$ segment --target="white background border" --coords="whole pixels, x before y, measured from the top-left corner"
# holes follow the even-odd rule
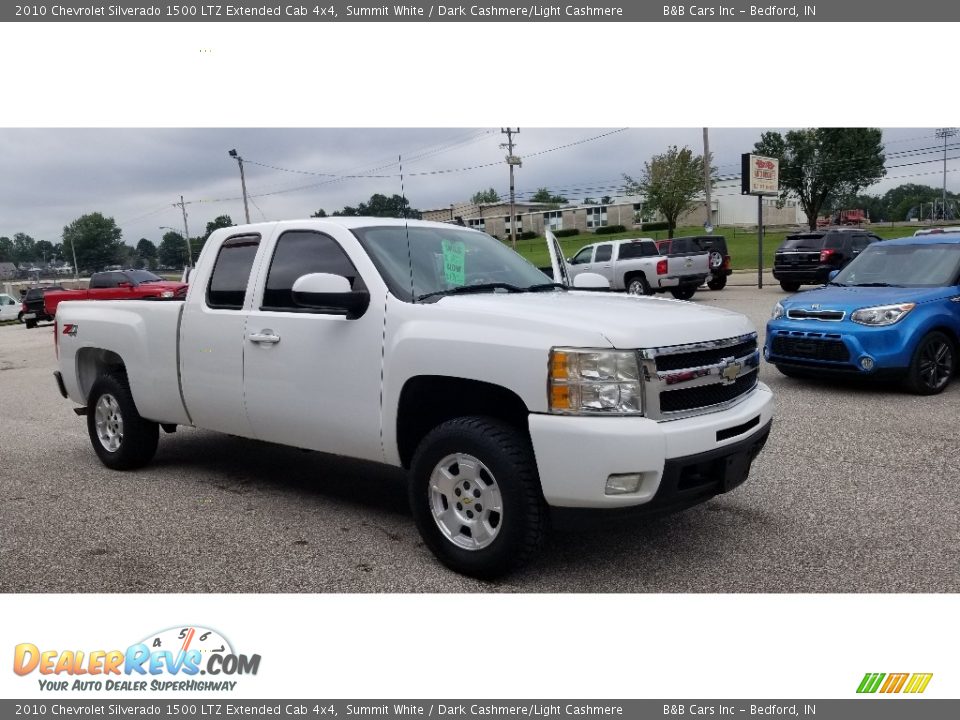
[[[384,127],[495,126],[772,127],[817,125],[934,126],[957,124],[951,91],[939,92],[929,69],[955,67],[956,28],[950,24],[545,24],[265,24],[47,23],[3,27],[0,125],[11,127]],[[14,643],[31,642],[49,649],[112,649],[174,624],[195,623],[217,627],[243,652],[262,654],[262,672],[235,695],[251,697],[670,697],[851,697],[864,672],[935,672],[926,697],[956,697],[957,596],[752,596],[746,595],[446,596],[57,596],[0,596],[0,668],[7,667]],[[487,639],[456,652],[445,626],[467,607],[490,628]],[[30,697],[37,683],[0,669],[0,697]],[[595,91],[635,84],[634,94]]]

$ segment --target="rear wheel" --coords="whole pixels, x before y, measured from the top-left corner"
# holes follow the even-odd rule
[[[125,375],[105,375],[95,381],[88,398],[87,418],[88,432],[93,448],[105,466],[115,470],[127,470],[139,468],[150,462],[156,451],[158,443],[158,424],[141,418],[136,408]]]
[[[426,544],[440,561],[453,570],[476,578],[490,579],[504,574],[524,564],[541,546],[545,530],[546,515],[533,454],[529,442],[519,430],[495,419],[482,417],[464,417],[445,422],[430,432],[418,447],[412,463],[409,487],[409,500],[418,529]]]
[[[797,282],[784,281],[780,281],[780,285],[782,289],[786,292],[796,292],[801,288],[801,283]]]
[[[956,370],[956,350],[950,338],[942,332],[932,331],[921,340],[914,353],[906,379],[906,385],[912,391],[921,395],[930,395],[942,392],[949,383]]]
[[[708,281],[708,286],[711,290],[718,291],[724,289],[727,283],[727,275],[720,275]]]
[[[23,311],[19,312],[17,318],[19,323],[23,324],[24,322],[23,315]]]
[[[35,328],[37,324],[37,320],[25,320],[25,325],[27,329],[31,329]]]
[[[685,287],[675,288],[670,291],[674,298],[681,300],[688,300],[693,297],[697,289],[695,286]]]
[[[653,293],[644,275],[638,275],[631,278],[630,279],[627,284],[627,292],[632,295],[652,295]]]

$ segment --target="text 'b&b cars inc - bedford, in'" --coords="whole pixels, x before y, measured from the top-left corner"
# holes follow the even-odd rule
[[[777,304],[768,325],[764,357],[786,375],[799,377],[828,373],[840,375],[891,378],[901,382],[918,395],[942,392],[956,372],[960,341],[960,233],[948,233],[870,243],[846,268],[832,274],[825,287],[795,294]]]

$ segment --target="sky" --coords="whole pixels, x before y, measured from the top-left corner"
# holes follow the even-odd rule
[[[0,237],[23,231],[37,240],[60,242],[64,226],[85,213],[97,211],[116,220],[127,244],[134,245],[143,236],[158,244],[167,227],[183,229],[180,195],[186,200],[190,235],[202,235],[207,222],[224,213],[240,224],[244,218],[239,168],[227,152],[234,147],[244,159],[251,222],[307,217],[321,208],[330,212],[368,200],[372,194],[405,194],[413,207],[424,210],[466,202],[474,192],[492,187],[506,199],[510,194],[502,128],[350,129],[137,129],[0,129]],[[516,173],[517,200],[523,200],[544,185],[572,201],[620,194],[623,173],[639,177],[646,160],[673,144],[702,152],[702,129],[597,128],[555,129],[520,128],[514,153],[525,159]],[[868,191],[878,193],[905,182],[942,185],[942,144],[932,128],[896,128],[883,130],[888,176]],[[710,128],[710,145],[720,176],[738,173],[740,153],[750,151],[764,129]],[[948,163],[947,190],[957,191],[960,159]]]

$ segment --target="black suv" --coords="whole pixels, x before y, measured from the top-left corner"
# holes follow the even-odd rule
[[[677,237],[670,240],[658,241],[657,245],[661,250],[661,254],[675,254],[703,252],[709,252],[709,274],[707,280],[708,287],[712,290],[722,290],[727,283],[727,278],[732,274],[731,261],[725,237],[721,235],[702,235],[698,236]]]
[[[66,289],[59,285],[52,285],[50,286],[35,287],[27,290],[23,298],[25,307],[23,312],[22,319],[28,329],[34,328],[39,321],[52,321],[54,318],[46,313],[43,299],[45,292],[56,290],[62,290]]]
[[[826,228],[826,229],[789,235],[776,252],[773,271],[774,278],[779,281],[783,291],[795,292],[804,284],[820,285],[828,281],[830,272],[841,269],[870,244],[882,239],[860,228]]]

